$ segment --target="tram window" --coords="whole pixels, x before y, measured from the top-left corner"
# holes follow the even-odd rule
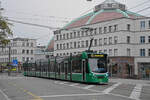
[[[73,60],[72,63],[72,72],[75,73],[82,73],[82,69],[81,64],[82,66],[81,61],[82,60],[76,59],[78,60]]]
[[[105,60],[101,60],[96,58],[95,59],[91,58],[93,59],[89,59],[89,64],[92,71],[96,73],[103,73],[107,72],[107,68]]]
[[[51,70],[51,72],[54,72],[54,62],[51,62],[50,66]]]
[[[62,61],[61,66],[61,72],[64,73],[64,63]]]

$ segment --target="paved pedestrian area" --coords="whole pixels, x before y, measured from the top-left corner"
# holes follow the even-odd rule
[[[38,78],[31,77],[17,76],[13,76],[9,77],[4,75],[0,80],[0,100],[150,100],[150,86],[149,81],[141,82],[138,80],[115,79],[110,79],[110,82],[107,84],[89,84],[77,83],[66,81],[55,80]]]

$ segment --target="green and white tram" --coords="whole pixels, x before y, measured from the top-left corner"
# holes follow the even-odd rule
[[[44,60],[37,61],[34,63],[24,63],[24,75],[27,76],[40,77],[47,78],[51,78],[65,80],[78,82],[95,83],[108,83],[107,63],[107,54],[100,53],[88,52],[87,53],[86,51],[81,54],[75,56],[71,56],[62,58],[60,57],[56,57],[52,59]]]

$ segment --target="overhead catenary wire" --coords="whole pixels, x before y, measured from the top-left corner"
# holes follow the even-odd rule
[[[56,27],[52,27],[44,25],[31,23],[21,21],[10,19],[6,19],[9,21],[17,23],[29,25],[34,26],[45,28],[52,29],[50,30],[55,30],[56,28],[56,30],[61,28]]]
[[[4,16],[2,17],[15,19],[19,20],[17,19],[26,20],[31,20],[40,21],[38,20],[46,21],[50,21],[57,22],[68,23],[70,21],[64,20],[58,20],[50,19],[46,19],[34,18],[30,18],[18,17],[7,16]]]
[[[130,10],[136,8],[145,4],[149,2],[150,2],[150,0],[146,0],[148,1],[143,2],[132,7],[127,10]]]
[[[74,18],[62,17],[49,15],[42,15],[30,13],[24,12],[15,12],[17,14],[27,15],[34,16],[43,17],[50,18],[61,19],[65,19],[70,20]],[[14,11],[12,11],[8,13],[13,13]],[[4,11],[7,12],[7,10]]]

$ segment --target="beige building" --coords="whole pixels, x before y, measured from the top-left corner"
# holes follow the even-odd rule
[[[18,60],[18,62],[25,63],[23,62],[29,61],[33,61],[35,60],[34,56],[34,52],[36,48],[36,41],[35,39],[19,38],[13,38],[15,39],[11,39],[11,41],[6,47],[2,48],[0,48],[0,63],[5,63],[9,62],[9,55],[8,57],[9,53],[9,45],[11,48],[10,55],[11,55],[10,59],[11,63],[13,60]]]
[[[127,10],[125,5],[115,1],[116,0],[106,0],[106,1],[94,7],[96,8],[91,12],[72,21],[64,27],[61,29],[54,32],[54,55],[57,56],[67,56],[71,54],[75,55],[83,51],[87,50],[88,47],[90,42],[90,38],[94,37],[93,43],[91,49],[98,52],[103,52],[108,54],[110,59],[109,68],[109,72],[111,73],[111,77],[112,76],[127,78],[139,78],[150,79],[150,18]]]

